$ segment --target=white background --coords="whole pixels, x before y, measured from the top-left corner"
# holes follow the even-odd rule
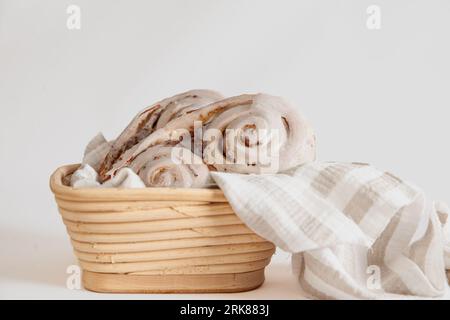
[[[283,96],[299,107],[314,126],[318,135],[319,160],[336,160],[369,162],[422,186],[432,198],[450,202],[449,138],[450,78],[450,0],[340,1],[335,0],[287,1],[238,0],[92,1],[72,0],[36,1],[0,0],[0,166],[0,298],[102,298],[110,296],[65,289],[66,267],[75,262],[68,239],[48,186],[48,177],[58,165],[79,162],[85,143],[100,130],[110,139],[115,137],[137,111],[162,98],[193,88],[211,88],[228,95],[262,92]],[[294,277],[289,274],[288,255],[278,253],[268,270],[266,283],[262,288],[249,293],[199,297],[250,298],[300,298],[301,294]],[[368,30],[366,8],[373,3],[381,7],[381,30]],[[71,3],[81,7],[81,30],[68,30],[66,9]],[[146,295],[132,298],[162,298],[166,297]]]

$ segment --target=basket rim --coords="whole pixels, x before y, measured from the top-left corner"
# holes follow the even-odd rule
[[[74,201],[166,201],[189,201],[193,202],[197,201],[212,202],[228,202],[221,189],[215,188],[208,189],[204,188],[138,188],[134,189],[116,188],[74,188],[63,184],[64,177],[74,172],[81,164],[77,164],[63,165],[54,171],[50,178],[50,188],[57,198]]]

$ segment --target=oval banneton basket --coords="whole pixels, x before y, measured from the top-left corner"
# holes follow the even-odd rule
[[[235,214],[220,189],[179,189],[159,188],[125,189],[75,189],[66,185],[67,177],[80,165],[69,165],[56,169],[50,180],[50,186],[55,196],[59,211],[67,228],[76,255],[83,271],[83,285],[88,290],[100,292],[142,293],[209,292],[235,292],[251,290],[260,286],[264,281],[264,268],[268,265],[275,250],[274,245],[251,231]]]

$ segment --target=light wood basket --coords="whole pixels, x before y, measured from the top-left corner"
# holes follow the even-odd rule
[[[251,231],[235,214],[220,189],[179,189],[157,188],[133,189],[74,189],[65,184],[66,177],[78,168],[77,164],[59,167],[50,178],[50,186],[55,196],[59,211],[67,228],[75,253],[83,270],[83,284],[86,289],[99,292],[148,293],[194,292],[198,293],[215,292],[235,292],[251,290],[260,286],[264,281],[264,268],[268,265],[275,249],[274,245]]]

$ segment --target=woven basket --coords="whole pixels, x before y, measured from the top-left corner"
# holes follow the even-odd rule
[[[51,176],[50,185],[56,199],[60,213],[67,228],[76,255],[83,270],[83,284],[86,289],[99,292],[165,292],[169,293],[180,292],[236,292],[254,289],[264,283],[264,269],[268,264],[275,249],[274,245],[252,232],[235,214],[220,189],[178,189],[156,188],[134,189],[74,189],[64,184],[65,178],[77,169],[78,165],[69,165],[57,169]]]

